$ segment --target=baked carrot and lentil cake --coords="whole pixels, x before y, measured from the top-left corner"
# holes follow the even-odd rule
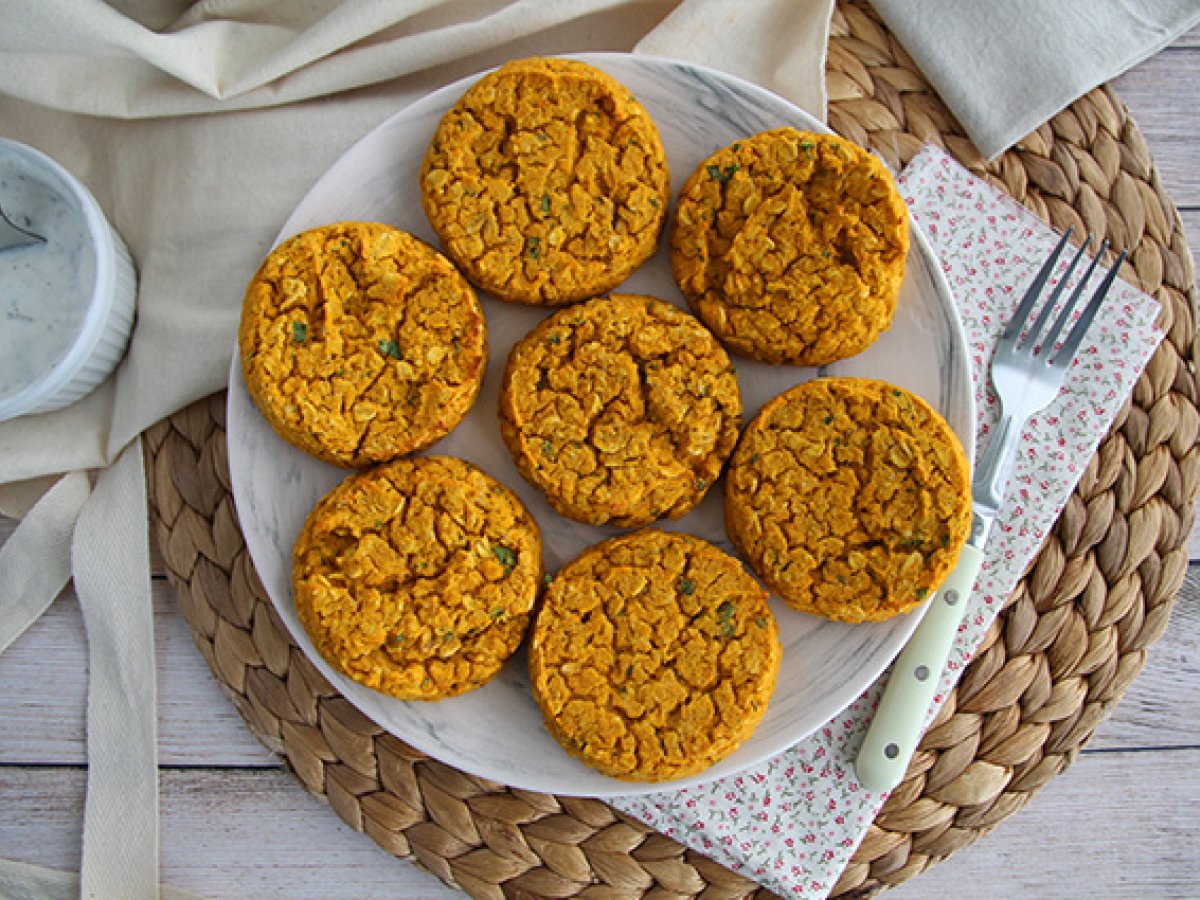
[[[882,620],[908,611],[922,602],[949,574],[969,533],[971,516],[970,467],[959,440],[944,419],[924,400],[912,392],[880,380],[853,378],[820,378],[790,389],[767,403],[747,427],[731,459],[726,478],[726,527],[730,538],[758,576],[791,606],[827,618],[849,622]]]
[[[502,436],[523,476],[543,492],[556,512],[582,522],[637,527],[663,517],[678,518],[692,509],[712,486],[737,441],[742,405],[735,372],[723,347],[695,317],[668,302],[647,296],[614,294],[561,310],[546,318],[511,349],[502,383],[499,410]]]
[[[484,377],[488,355],[486,322],[474,290],[445,257],[409,233],[380,223],[340,222],[298,233],[270,252],[246,290],[239,330],[239,349],[248,392],[273,429],[288,442],[325,462],[350,467],[370,465],[427,448],[454,428],[473,406]]]
[[[891,324],[903,279],[909,240],[907,209],[887,168],[878,158],[848,140],[832,135],[782,128],[756,134],[711,154],[689,177],[681,192],[670,240],[672,269],[677,283],[693,309],[732,351],[764,362],[819,366],[862,352]]]
[[[419,171],[423,206],[444,250],[475,285],[502,299],[531,305],[557,306],[589,298],[613,289],[655,252],[665,221],[669,198],[668,167],[659,134],[647,111],[625,87],[597,68],[577,60],[537,57],[512,61],[477,81],[441,119]]]
[[[548,730],[568,751],[604,774],[624,780],[653,782],[695,775],[728,756],[755,731],[774,689],[782,654],[778,630],[764,590],[736,559],[702,539],[682,533],[647,529],[608,540],[587,550],[560,570],[548,587],[530,634],[529,659],[533,691]]]
[[[320,655],[346,677],[403,700],[438,700],[479,687],[494,676],[522,641],[542,582],[541,534],[535,521],[512,491],[469,462],[445,456],[416,456],[357,471],[327,494],[310,513],[293,551],[293,594],[299,617]]]

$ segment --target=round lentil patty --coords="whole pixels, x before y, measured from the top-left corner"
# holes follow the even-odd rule
[[[248,392],[272,428],[289,443],[328,463],[360,468],[427,448],[454,428],[473,406],[484,377],[488,355],[486,322],[473,288],[444,256],[412,235],[385,224],[342,221],[303,232],[284,241],[268,255],[247,288],[239,328],[239,349]]]
[[[892,322],[904,273],[909,240],[908,211],[887,168],[871,153],[840,137],[785,128],[758,133],[710,155],[690,176],[681,191],[671,238],[671,262],[675,279],[692,308],[732,351],[764,362],[819,366],[857,354],[873,343]]]
[[[742,408],[736,375],[723,347],[695,317],[667,302],[648,296],[615,294],[555,312],[516,344],[509,355],[500,395],[501,433],[522,475],[544,493],[556,512],[580,522],[638,527],[663,517],[678,518],[697,505],[717,478],[737,440]]]
[[[960,442],[945,420],[918,395],[884,381],[855,378],[820,378],[790,389],[767,403],[746,429],[731,459],[726,480],[726,527],[731,540],[761,579],[791,606],[827,618],[849,622],[881,620],[912,610],[948,576],[969,533],[971,516],[970,467]]]
[[[460,694],[484,684],[496,674],[522,641],[542,581],[541,536],[537,525],[515,494],[476,466],[452,457],[418,456],[355,472],[326,495],[309,515],[293,551],[293,594],[299,617],[320,655],[341,673],[369,687],[403,700],[435,700]]]
[[[423,208],[445,251],[475,285],[506,301],[556,307],[612,290],[654,253],[665,222],[670,193],[666,158],[656,126],[642,105],[616,80],[587,63],[558,57],[515,60],[478,80],[442,118],[419,170]]]
[[[777,626],[767,602],[767,593],[738,561],[706,541],[686,534],[647,529],[608,540],[587,550],[561,569],[548,587],[531,632],[529,660],[534,695],[541,708],[547,729],[568,751],[604,774],[624,780],[654,782],[697,774],[730,754],[754,732],[774,689],[782,653]]]

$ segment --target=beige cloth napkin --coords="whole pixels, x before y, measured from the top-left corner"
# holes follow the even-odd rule
[[[0,1],[0,134],[36,146],[59,161],[88,185],[132,251],[140,276],[138,319],[128,357],[115,376],[94,395],[59,413],[0,423],[0,485],[48,474],[108,464],[133,437],[162,417],[225,385],[243,287],[292,207],[338,155],[397,108],[447,82],[522,55],[633,49],[717,66],[773,89],[820,118],[824,118],[824,63],[830,0],[758,0],[734,4],[718,0],[567,0],[428,0],[295,4],[253,0],[196,3],[178,20],[156,32],[97,0]],[[10,491],[0,493],[0,510],[19,511],[23,506]]]
[[[25,517],[0,559],[0,649],[15,640],[73,574],[89,633],[88,784],[80,891],[87,897],[151,898],[158,891],[154,667],[145,543],[146,515],[138,434],[152,423],[225,386],[244,286],[294,205],[322,172],[362,135],[403,105],[450,81],[521,56],[603,50],[638,50],[719,67],[773,89],[820,118],[825,117],[824,64],[832,0],[320,0],[288,4],[269,0],[111,0],[0,0],[0,135],[32,145],[58,160],[89,187],[129,246],[139,271],[138,318],[128,354],[114,377],[88,398],[62,411],[0,423],[0,512]],[[62,876],[0,861],[0,887],[41,897],[49,884],[70,891]],[[80,471],[105,467],[93,492]]]
[[[873,4],[985,157],[991,160],[1094,87],[1104,83],[1152,55],[1200,21],[1199,0],[914,0],[872,0]]]

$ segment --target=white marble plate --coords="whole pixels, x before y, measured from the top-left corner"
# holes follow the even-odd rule
[[[465,771],[516,787],[562,794],[597,796],[641,793],[698,782],[734,772],[783,751],[837,714],[876,679],[902,647],[924,610],[882,624],[844,625],[798,613],[773,600],[785,648],[777,689],[755,734],[736,753],[696,778],[652,786],[623,783],[598,774],[566,754],[544,729],[529,688],[523,655],[518,654],[492,683],[467,695],[433,704],[396,701],[339,675],[318,656],[297,618],[290,593],[290,550],[309,510],[346,472],[321,463],[290,447],[274,434],[248,397],[235,353],[228,402],[228,443],[233,492],[246,542],[262,582],[294,638],[333,685],[372,720],[416,748]],[[804,112],[759,87],[711,70],[667,60],[621,54],[591,54],[580,57],[615,76],[646,106],[661,131],[676,193],[689,173],[712,151],[759,131],[784,125],[827,130]],[[470,78],[440,90],[407,107],[360,140],[315,185],[282,228],[280,240],[304,229],[346,219],[375,220],[394,224],[436,244],[419,202],[416,171],[439,118],[465,90]],[[882,339],[860,356],[827,368],[828,373],[882,377],[924,396],[947,417],[970,451],[974,432],[973,398],[962,330],[939,267],[923,237],[916,230],[895,323]],[[483,297],[492,354],[480,400],[464,422],[430,451],[469,459],[517,491],[543,528],[547,572],[553,572],[584,548],[615,532],[562,520],[518,474],[500,438],[496,415],[499,383],[508,349],[545,314]],[[816,374],[814,370],[773,367],[735,359],[748,421],[769,397]],[[681,521],[664,525],[702,536],[733,552],[724,532],[719,484],[699,508]],[[659,253],[620,288],[651,294],[685,305],[672,280],[664,243]]]

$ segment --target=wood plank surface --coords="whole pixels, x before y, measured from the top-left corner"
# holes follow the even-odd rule
[[[1145,670],[1072,768],[980,842],[885,896],[899,900],[968,894],[981,897],[1200,897],[1200,857],[1195,812],[1200,793],[1200,563],[1193,562],[1167,633],[1150,651]],[[163,881],[168,885],[213,898],[461,897],[407,861],[396,860],[343,824],[331,810],[308,794],[251,735],[214,680],[176,607],[173,590],[160,578],[153,584],[159,677]],[[68,588],[41,620],[0,659],[0,856],[63,868],[78,867],[85,757],[83,717],[86,682],[86,641],[74,596]],[[1115,81],[1116,88],[1146,136],[1167,191],[1179,206],[1194,256],[1200,249],[1200,29]],[[12,522],[0,519],[0,542],[11,532]],[[1200,533],[1197,529],[1191,556],[1200,560]]]
[[[292,776],[281,769],[163,768],[160,773],[161,873],[163,884],[203,896],[229,898],[368,898],[463,898],[433,875],[380,849],[374,842],[343,824],[325,804],[299,788]],[[80,827],[86,772],[74,767],[28,767],[0,765],[0,797],[6,798],[0,820],[0,855],[56,869],[78,870],[80,855]]]
[[[1152,152],[1162,178],[1177,206],[1184,208],[1200,208],[1200,167],[1194,164],[1197,137],[1195,105],[1200,77],[1200,47],[1175,47],[1166,50],[1115,80],[1115,89],[1130,109]],[[1191,244],[1194,252],[1197,245],[1193,237]]]
[[[1155,779],[1146,780],[1136,751],[1088,754],[1065,776],[1055,780],[1030,805],[979,842],[885,896],[898,899],[963,896],[963,885],[971,885],[969,897],[1108,898],[1194,896],[1200,873],[1194,841],[1193,809],[1178,802],[1178,785],[1188,783],[1200,765],[1200,750],[1190,748],[1157,754]],[[331,898],[462,898],[408,861],[395,859],[340,822],[331,810],[297,788],[289,775],[277,770],[165,769],[161,776],[163,882],[172,887],[219,898],[286,897],[296,900]],[[0,847],[6,853],[52,868],[78,868],[78,819],[83,795],[84,772],[70,768],[37,769],[0,766],[0,796],[6,797],[5,815],[0,818]]]
[[[0,688],[0,762],[6,765],[41,765],[82,766],[86,759],[84,716],[86,699],[87,653],[82,617],[73,592],[68,589],[49,610],[0,660],[0,686],[26,685],[22,692]],[[159,702],[158,726],[161,764],[168,766],[277,766],[277,759],[252,736],[194,645],[189,627],[177,609],[174,589],[162,578],[153,581]],[[53,660],[56,675],[48,684],[45,672],[46,660]]]

